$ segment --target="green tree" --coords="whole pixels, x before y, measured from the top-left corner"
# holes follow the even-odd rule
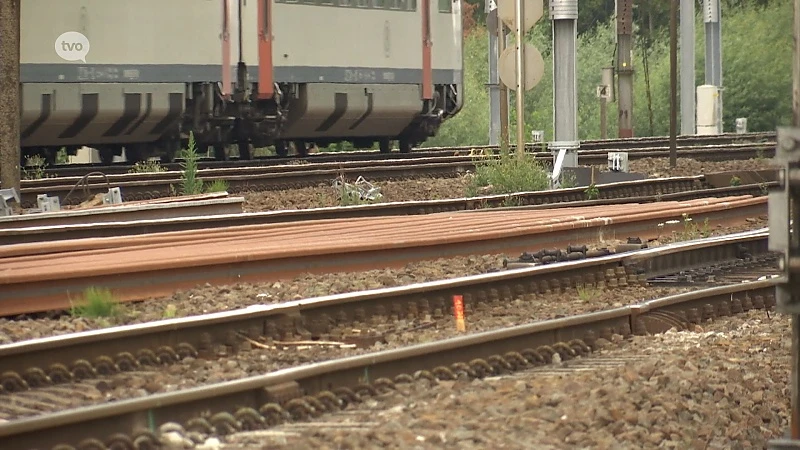
[[[747,117],[750,131],[767,131],[789,122],[791,115],[791,85],[792,5],[789,0],[756,0],[748,3],[743,0],[723,12],[724,127],[731,131],[736,117]],[[443,124],[437,136],[427,141],[426,145],[475,145],[488,143],[488,88],[487,36],[485,28],[479,27],[464,40],[465,72],[465,105],[459,115]],[[647,51],[648,56],[653,129],[650,131],[650,112],[643,60],[643,39],[637,39],[634,56],[634,132],[636,136],[667,135],[669,123],[669,47],[667,34],[656,27]],[[601,78],[601,68],[612,65],[615,47],[614,22],[610,19],[578,37],[578,122],[580,139],[599,139],[599,102],[594,91]],[[526,39],[541,51],[545,64],[544,76],[540,84],[525,94],[526,124],[525,136],[528,141],[532,130],[544,130],[546,140],[551,139],[553,118],[552,60],[549,22],[543,20],[528,33]],[[704,83],[704,42],[702,18],[699,7],[696,22],[696,84]],[[615,137],[617,126],[617,103],[608,104],[608,137]],[[510,96],[510,139],[513,146],[515,138],[514,92]]]

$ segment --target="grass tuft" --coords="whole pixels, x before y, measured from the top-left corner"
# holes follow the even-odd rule
[[[70,314],[74,316],[89,318],[107,318],[117,316],[120,312],[118,303],[109,289],[103,288],[89,287],[84,292],[82,301],[77,304],[73,304],[71,309]]]
[[[163,312],[163,318],[166,319],[171,319],[176,317],[177,315],[177,308],[176,306],[172,304],[168,304],[165,308]]]
[[[586,303],[590,301],[595,298],[598,294],[597,290],[592,287],[582,286],[577,289],[578,297],[582,302]]]
[[[229,187],[228,183],[224,180],[218,179],[212,182],[206,186],[205,191],[206,193],[210,193],[227,192]]]

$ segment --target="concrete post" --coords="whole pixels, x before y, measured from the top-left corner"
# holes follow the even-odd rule
[[[500,80],[500,103],[499,107],[500,123],[500,145],[502,150],[507,152],[509,145],[509,115],[510,105],[508,91],[508,87]],[[498,20],[498,32],[499,36],[498,43],[498,54],[502,54],[506,47],[507,43],[507,31],[501,20]]]
[[[499,53],[498,46],[499,42],[498,33],[498,25],[497,7],[494,1],[490,0],[486,0],[487,24],[489,44],[488,58],[489,72],[489,79],[488,83],[489,89],[490,116],[489,131],[489,145],[498,145],[500,138],[500,93],[498,65],[499,59]]]
[[[717,133],[723,133],[723,100],[722,89],[723,85],[722,72],[721,23],[721,17],[720,0],[704,0],[705,43],[705,84],[716,86],[719,91],[719,95],[717,105]]]
[[[554,119],[554,138],[549,147],[554,153],[554,162],[553,179],[557,181],[562,167],[576,167],[578,163],[577,153],[579,146],[577,123],[577,78],[576,74],[577,58],[576,48],[577,32],[578,4],[577,0],[550,0],[550,9],[553,31]]]
[[[20,68],[20,22],[21,0],[2,0],[0,4],[0,53],[0,111],[0,186],[4,189],[15,188],[19,194],[20,186]]]
[[[517,134],[516,145],[516,153],[519,158],[523,158],[525,151],[525,123],[524,116],[525,112],[524,108],[525,80],[525,31],[523,18],[525,17],[524,0],[516,0],[515,9],[515,27],[516,49],[515,55],[516,59],[516,87],[515,91],[516,109],[516,130]]]
[[[619,137],[624,138],[633,137],[633,79],[634,71],[632,63],[633,40],[632,35],[632,0],[617,0],[616,4],[617,20],[617,68],[619,88],[618,93]]]
[[[670,144],[670,167],[676,167],[677,163],[677,98],[678,70],[677,66],[678,40],[677,24],[678,20],[678,10],[679,0],[670,0],[670,121],[669,130],[670,136],[669,140]]]
[[[695,5],[694,0],[680,0],[680,93],[681,135],[692,135],[696,133],[695,111],[696,107],[695,54]]]

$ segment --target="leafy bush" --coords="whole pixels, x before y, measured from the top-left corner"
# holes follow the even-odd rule
[[[475,174],[467,188],[467,196],[471,197],[479,195],[500,194],[505,194],[528,191],[538,191],[548,189],[550,185],[548,170],[532,156],[527,154],[522,157],[512,154],[477,162]]]
[[[197,177],[198,167],[198,156],[196,152],[196,147],[193,133],[190,132],[188,144],[188,148],[181,150],[180,155],[184,160],[181,164],[182,170],[182,195],[195,195],[203,192],[203,181]]]
[[[774,0],[766,6],[742,4],[724,11],[723,40],[724,128],[732,131],[736,117],[748,117],[749,131],[772,131],[778,125],[787,124],[791,117],[791,88],[792,4],[787,0]],[[488,93],[488,39],[486,29],[479,27],[464,40],[465,88],[465,104],[459,115],[443,124],[437,135],[426,142],[424,146],[477,145],[488,143],[489,116]],[[643,41],[637,38],[634,48],[634,132],[636,136],[667,135],[669,123],[669,43],[668,34],[655,32],[648,53],[651,103],[648,99],[643,60]],[[600,139],[599,115],[600,105],[595,93],[595,86],[600,82],[601,68],[612,66],[615,47],[613,19],[579,36],[577,44],[578,56],[578,119],[580,139]],[[540,20],[525,39],[541,51],[546,67],[542,81],[533,89],[525,93],[525,135],[528,141],[533,130],[545,130],[545,140],[553,139],[552,47],[549,20]],[[704,25],[698,8],[696,23],[696,85],[704,84]],[[608,137],[615,137],[618,124],[617,103],[608,104]],[[513,146],[516,134],[514,93],[510,92],[510,118],[509,135]]]
[[[165,172],[168,170],[161,165],[159,161],[151,160],[147,160],[141,161],[135,163],[128,173],[144,173]]]

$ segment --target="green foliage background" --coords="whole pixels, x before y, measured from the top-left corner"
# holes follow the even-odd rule
[[[768,131],[789,123],[791,116],[791,83],[792,5],[789,0],[755,1],[750,2],[730,0],[723,3],[723,39],[724,129],[731,132],[736,117],[748,117],[748,131]],[[636,39],[634,65],[634,132],[636,136],[667,135],[669,123],[669,39],[663,24],[668,22],[669,16],[658,9],[656,15],[650,14],[643,33],[640,26],[637,36],[650,36],[647,52],[652,103],[652,129],[643,61],[645,39]],[[465,40],[464,56],[465,72],[465,105],[459,115],[443,124],[437,136],[429,139],[424,146],[488,144],[489,111],[488,106],[488,39],[486,30],[479,25]],[[600,138],[599,119],[599,102],[595,95],[596,85],[600,83],[601,68],[612,66],[615,44],[614,23],[607,17],[578,36],[579,139],[596,139]],[[552,138],[552,62],[549,21],[543,19],[526,37],[543,55],[546,69],[542,82],[525,96],[526,137],[533,130],[545,130],[546,139]],[[696,85],[704,84],[704,24],[698,14],[696,24]],[[608,107],[608,137],[615,137],[617,128],[616,102]],[[513,145],[515,133],[514,97],[511,93],[511,121],[510,138]],[[587,4],[597,3],[596,10],[608,11],[607,2],[590,0]],[[662,8],[663,4],[651,2],[653,8]],[[584,23],[591,23],[584,14]]]

